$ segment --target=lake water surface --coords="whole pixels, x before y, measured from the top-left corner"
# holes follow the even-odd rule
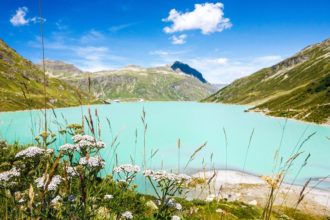
[[[330,141],[326,138],[330,136],[330,127],[271,117],[264,116],[258,113],[245,113],[246,106],[215,104],[209,104],[190,102],[146,102],[144,103],[117,103],[109,105],[94,105],[90,107],[92,114],[97,109],[101,124],[101,135],[103,141],[110,145],[113,136],[118,135],[118,147],[116,151],[118,158],[118,163],[130,163],[133,157],[139,165],[143,160],[143,128],[141,120],[142,109],[144,108],[146,113],[146,119],[148,126],[146,136],[146,147],[148,156],[158,150],[154,157],[148,161],[147,167],[177,170],[179,165],[182,172],[193,172],[197,170],[214,168],[242,169],[251,133],[254,128],[254,133],[247,159],[245,171],[260,175],[266,175],[272,173],[276,149],[280,149],[280,155],[286,160],[291,154],[294,148],[300,145],[304,139],[314,132],[317,132],[301,147],[304,152],[294,164],[293,169],[289,174],[287,181],[292,180],[308,154],[312,154],[307,164],[298,177],[297,183],[301,184],[309,177],[319,178],[330,174]],[[33,142],[34,136],[39,132],[42,125],[43,115],[40,110],[0,113],[0,137],[11,143],[17,141],[28,144]],[[61,129],[61,124],[72,123],[81,123],[81,107],[63,108],[48,111],[48,120],[52,132]],[[113,149],[109,147],[102,152],[107,164],[106,172],[110,172],[115,159]],[[184,167],[192,154],[204,142],[208,142],[185,171]],[[64,141],[64,137],[55,141],[55,147],[60,146]],[[181,142],[181,149],[179,154],[177,144],[179,138]],[[83,112],[87,115],[87,107],[83,106]],[[111,129],[109,128],[106,118],[110,119]],[[328,188],[328,184],[322,184],[323,187]],[[226,155],[226,141],[227,143],[227,158]],[[98,121],[94,116],[94,122]],[[137,132],[137,140],[135,145],[136,136]]]

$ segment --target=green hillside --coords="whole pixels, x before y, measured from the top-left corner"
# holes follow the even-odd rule
[[[44,78],[43,73],[32,63],[21,56],[14,50],[10,48],[10,47],[0,39],[0,111],[9,111],[29,109],[40,108],[44,107],[44,88],[43,84]],[[47,108],[56,107],[61,107],[78,105],[81,103],[86,103],[90,101],[88,97],[85,93],[81,93],[76,89],[59,79],[49,78],[47,81]],[[94,102],[96,101],[90,100]]]
[[[255,106],[250,110],[257,111],[261,111],[269,115],[283,117],[288,117],[318,123],[329,123],[330,115],[330,38],[318,44],[307,47],[293,56],[271,67],[263,69],[249,76],[236,80],[231,84],[223,88],[208,98],[203,101],[210,102],[219,102],[228,103],[247,104]]]
[[[115,70],[110,70],[91,73],[74,71],[77,68],[72,68],[72,64],[69,64],[65,67],[64,63],[59,61],[47,61],[46,66],[47,72],[50,76],[57,77],[67,82],[72,85],[78,86],[81,90],[86,91],[90,90],[93,95],[99,98],[107,100],[108,99],[133,100],[143,99],[153,101],[168,101],[172,100],[179,101],[183,101],[200,100],[210,95],[215,91],[213,86],[207,83],[203,83],[193,76],[189,76],[179,71],[174,71],[168,66],[149,68],[145,68],[133,65],[130,65],[121,69]]]

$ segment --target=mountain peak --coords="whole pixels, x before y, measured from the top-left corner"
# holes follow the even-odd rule
[[[179,61],[175,61],[171,66],[172,70],[176,71],[177,70],[179,69],[182,72],[186,74],[194,77],[201,81],[201,82],[206,83],[208,83],[207,82],[201,73],[195,69],[191,67],[187,64],[183,63]]]
[[[62,78],[70,77],[70,76],[83,74],[84,72],[72,64],[68,63],[58,60],[45,60],[45,65],[47,74],[53,77]],[[42,66],[42,63],[37,64],[37,65],[41,70]]]

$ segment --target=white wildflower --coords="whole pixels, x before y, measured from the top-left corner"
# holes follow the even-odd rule
[[[15,177],[19,177],[20,175],[20,174],[19,170],[15,167],[13,167],[13,168],[8,171],[7,171],[0,173],[0,182],[8,182],[11,178]]]
[[[87,149],[85,148],[91,147],[95,144],[89,141],[83,140],[82,140],[76,144],[76,148],[79,149]]]
[[[15,157],[17,158],[21,157],[25,157],[30,158],[44,154],[45,150],[41,148],[34,146],[30,146],[32,147],[28,147],[28,148],[21,151],[17,153]]]
[[[55,191],[58,187],[59,185],[62,181],[62,177],[58,175],[54,175],[48,185],[48,191]],[[47,174],[45,178],[45,176],[37,178],[35,181],[35,184],[36,182],[38,188],[42,188],[45,189],[47,184],[49,180],[49,175]]]
[[[59,149],[64,152],[71,152],[76,150],[76,146],[72,144],[67,144],[69,143],[65,144],[61,146],[60,147]]]
[[[58,195],[53,199],[52,199],[50,203],[52,204],[50,205],[55,205],[59,203],[62,199],[62,197]]]
[[[169,201],[166,202],[166,205],[170,207],[174,207],[175,205],[175,200],[171,198],[167,200]]]
[[[93,136],[87,135],[83,135],[77,134],[79,135],[76,135],[72,137],[74,142],[77,143],[81,141],[95,142],[95,138]]]
[[[148,177],[152,177],[155,181],[159,182],[164,181],[175,181],[179,183],[186,183],[190,181],[191,179],[191,177],[185,174],[177,174],[179,175],[172,173],[167,173],[166,171],[162,170],[154,172],[155,171],[149,170],[145,170],[144,173],[145,176]]]
[[[66,169],[66,171],[69,177],[73,177],[78,175],[78,173],[75,167],[68,166]]]
[[[171,220],[180,220],[180,217],[176,215],[172,216]]]
[[[113,195],[109,194],[105,195],[104,198],[105,200],[109,200],[113,199]]]
[[[143,175],[147,177],[151,177],[153,175],[153,171],[149,169],[148,169],[144,171],[143,174]]]
[[[178,210],[182,210],[182,205],[180,203],[176,203],[175,206],[176,209]]]
[[[133,216],[131,212],[129,211],[124,211],[126,212],[122,213],[122,217],[126,219],[133,219]]]
[[[94,148],[100,149],[105,148],[105,143],[101,141],[97,141],[93,136],[85,135],[76,135],[72,137],[76,145],[76,149],[79,150],[79,149]]]
[[[122,172],[131,173],[135,173],[140,172],[140,167],[137,165],[128,164],[124,164],[122,165],[121,165],[117,167],[115,167],[113,171],[116,173]]]
[[[94,157],[89,157],[87,160],[87,157],[84,157],[80,158],[79,163],[81,165],[92,167],[103,167],[105,163],[103,159],[101,157],[97,156],[92,156]]]
[[[101,149],[106,147],[104,146],[106,146],[104,142],[101,141],[97,141],[96,144],[96,148]]]

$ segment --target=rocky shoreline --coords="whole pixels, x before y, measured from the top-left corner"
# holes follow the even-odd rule
[[[259,176],[232,170],[218,170],[214,171],[208,171],[195,173],[193,177],[198,177],[204,179],[207,183],[211,178],[211,180],[206,188],[197,188],[188,194],[188,198],[198,198],[210,201],[216,199],[226,199],[230,201],[241,201],[251,205],[264,206],[269,190],[268,186],[264,180]],[[308,188],[305,190],[309,192],[297,208],[306,212],[321,215],[330,215],[330,191],[314,188]],[[284,183],[281,187],[274,203],[276,209],[280,209],[284,207],[289,207],[294,208],[299,197],[302,186],[288,184]]]

